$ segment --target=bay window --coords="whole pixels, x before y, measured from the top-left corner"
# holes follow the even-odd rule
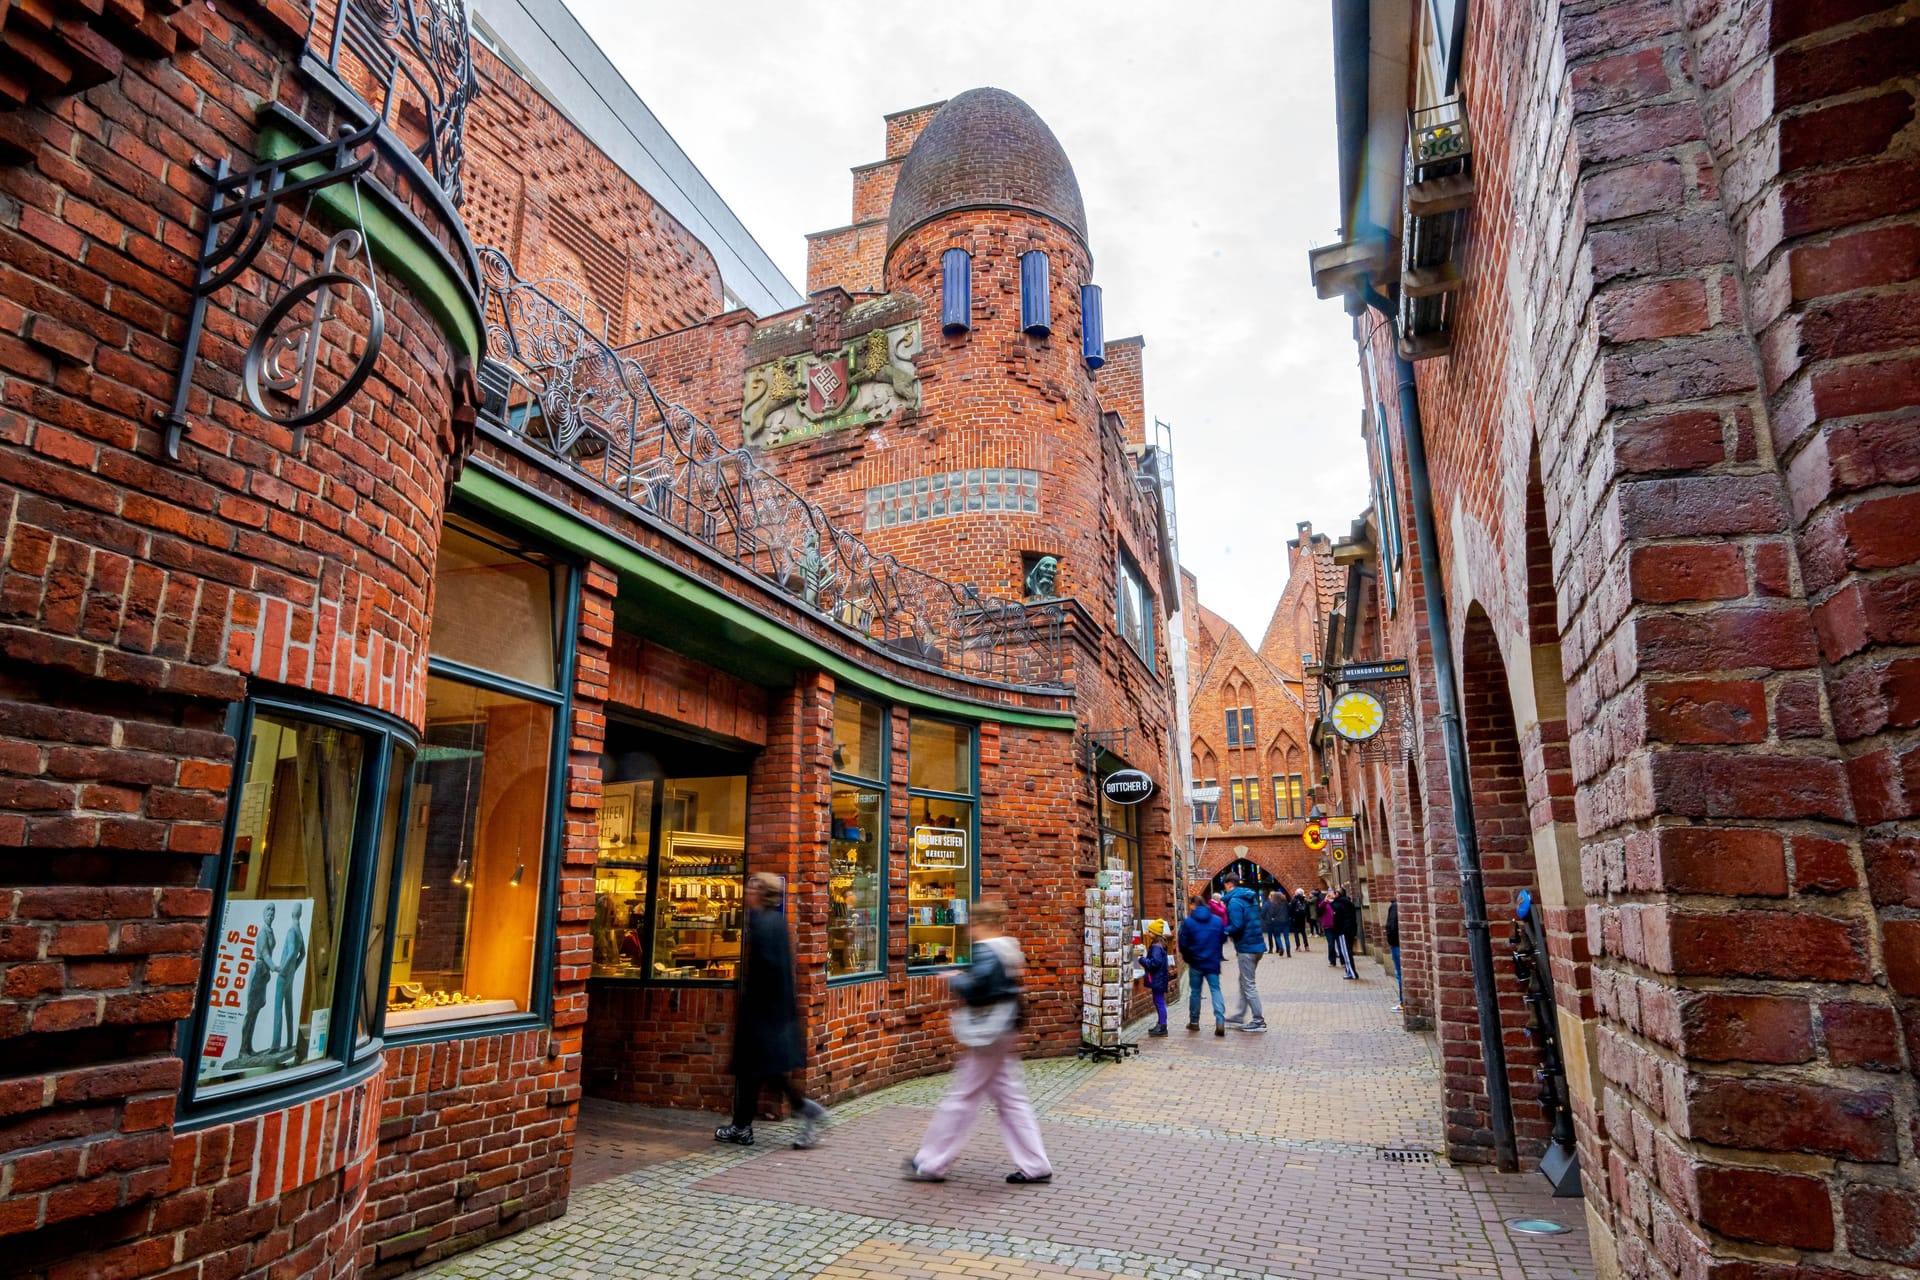
[[[909,969],[969,964],[970,954],[967,925],[978,877],[976,804],[977,792],[973,730],[968,725],[914,716],[909,723],[909,852],[907,924]]]

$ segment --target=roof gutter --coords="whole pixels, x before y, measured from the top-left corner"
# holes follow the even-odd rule
[[[1341,240],[1353,241],[1364,222],[1359,206],[1369,121],[1371,34],[1371,0],[1333,0],[1333,43],[1337,149],[1340,188]]]

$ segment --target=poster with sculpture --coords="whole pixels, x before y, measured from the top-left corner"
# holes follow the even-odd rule
[[[303,1044],[307,982],[306,975],[314,899],[295,899],[228,899],[220,922],[200,1064],[202,1079],[239,1071],[285,1067],[323,1054],[327,1029],[316,1014],[311,1027],[314,1045]]]
[[[914,359],[922,351],[919,321],[873,330],[845,341],[837,350],[781,358],[749,369],[745,378],[742,417],[743,438],[749,447],[770,448],[833,432],[888,421],[901,412],[920,408],[920,382]]]

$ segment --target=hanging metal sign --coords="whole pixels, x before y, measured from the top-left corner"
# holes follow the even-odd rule
[[[1337,815],[1329,817],[1325,820],[1325,825],[1328,829],[1338,831],[1350,830],[1356,826],[1356,818],[1351,815]]]
[[[1334,674],[1337,681],[1342,684],[1407,678],[1409,671],[1409,664],[1406,658],[1349,664],[1335,669]]]
[[[1152,778],[1142,770],[1128,768],[1115,771],[1104,778],[1101,783],[1102,793],[1112,803],[1128,805],[1141,803],[1149,799],[1155,794],[1156,786]]]
[[[340,254],[350,260],[361,251],[363,236],[357,229],[338,231],[327,244],[317,273],[288,287],[261,322],[244,358],[243,384],[248,402],[258,415],[295,430],[294,449],[299,450],[304,427],[328,418],[356,394],[375,367],[384,335],[384,312],[373,286],[341,269]],[[368,317],[368,328],[359,353],[344,378],[316,404],[324,348],[343,352],[353,346],[352,328],[334,315],[336,298],[356,307]],[[263,391],[276,394],[272,406],[263,397]],[[337,337],[328,342],[329,322]]]
[[[1319,823],[1313,822],[1306,825],[1302,832],[1301,836],[1303,843],[1309,850],[1317,852],[1325,848],[1328,842],[1325,834]]]

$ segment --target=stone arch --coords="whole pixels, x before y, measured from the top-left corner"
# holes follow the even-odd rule
[[[1604,1084],[1599,1065],[1596,1015],[1586,934],[1586,895],[1582,882],[1557,596],[1537,441],[1529,456],[1524,527],[1526,614],[1532,716],[1516,726],[1526,771],[1530,829],[1537,888],[1554,989],[1558,1038],[1575,1126],[1583,1151],[1605,1166],[1607,1143],[1599,1102]]]
[[[1466,612],[1460,654],[1461,702],[1483,889],[1496,958],[1504,953],[1520,891],[1535,889],[1527,783],[1507,665],[1487,612],[1476,602]],[[1442,1030],[1443,1084],[1447,1097],[1449,1154],[1454,1160],[1478,1163],[1493,1162],[1492,1121],[1477,1031],[1478,1009],[1471,981],[1463,977],[1440,985],[1436,1002]],[[1535,1155],[1544,1148],[1548,1130],[1536,1106],[1538,1055],[1525,1036],[1527,1020],[1520,984],[1510,968],[1495,961],[1493,978],[1500,1006],[1514,1132],[1522,1154]],[[1464,1040],[1448,1036],[1449,1029],[1468,1032]]]

